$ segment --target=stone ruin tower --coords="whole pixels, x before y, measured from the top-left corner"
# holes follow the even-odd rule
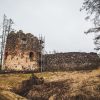
[[[6,45],[5,51],[4,66],[5,70],[28,70],[26,71],[35,70],[39,70],[39,67],[41,63],[40,58],[41,58],[42,48],[43,48],[42,45],[43,41],[38,39],[38,38],[33,35],[30,33],[25,34],[25,32],[24,34],[21,30],[16,33],[12,31],[12,32],[8,34]]]

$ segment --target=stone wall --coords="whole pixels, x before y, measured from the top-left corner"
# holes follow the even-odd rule
[[[20,30],[21,31],[16,32],[18,33],[12,32],[9,34],[8,34],[6,47],[5,54],[4,66],[6,70],[38,70],[39,68],[39,63],[41,52],[41,47],[40,40],[36,37],[30,33],[24,34],[26,33],[24,33]]]
[[[48,54],[44,55],[43,64],[43,69],[46,71],[53,71],[57,70],[55,71],[60,70],[64,71],[69,70],[79,70],[90,69],[97,68],[100,64],[100,59],[96,53],[92,53],[76,52],[70,52],[68,53],[62,53]]]
[[[4,65],[5,70],[38,70],[40,68],[41,60],[41,55],[42,45],[43,41],[40,40],[36,37],[30,33],[28,33],[26,34],[21,31],[16,32],[16,33],[12,31],[9,35],[8,33],[6,48],[5,52]],[[77,70],[90,69],[97,68],[100,64],[100,59],[96,53],[92,53],[78,52],[71,52],[67,53],[63,53],[47,54],[43,55],[43,60],[42,64],[44,72],[45,71],[52,71],[63,70],[61,71],[70,70]]]

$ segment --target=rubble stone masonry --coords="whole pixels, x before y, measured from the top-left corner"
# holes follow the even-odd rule
[[[50,54],[46,54],[42,56],[42,60],[43,60],[41,63],[41,50],[42,46],[41,43],[43,42],[36,37],[30,33],[25,34],[21,30],[17,32],[16,33],[12,31],[10,34],[8,34],[6,45],[5,53],[4,64],[5,70],[39,70],[42,63],[43,70],[46,71],[55,71],[60,70],[64,71],[71,70],[80,70],[89,69],[98,68],[96,67],[100,66],[100,59],[96,53],[90,52],[92,53],[78,52],[60,53]]]
[[[43,69],[47,71],[53,71],[57,70],[55,71],[59,70],[57,71],[61,70],[59,71],[63,70],[61,71],[72,70],[81,70],[88,69],[92,69],[96,68],[100,66],[100,59],[96,53],[90,52],[92,53],[78,52],[70,52],[68,53],[62,53],[48,54],[44,55],[44,59],[43,61],[44,65]]]
[[[8,34],[6,46],[5,55],[4,65],[6,70],[38,70],[39,68],[39,60],[41,53],[41,49],[40,49],[41,47],[40,42],[37,37],[36,37],[30,33],[25,34],[25,32],[24,34],[21,30],[16,33],[12,31],[10,34]]]

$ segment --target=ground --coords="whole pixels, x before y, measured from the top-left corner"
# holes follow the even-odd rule
[[[22,81],[29,79],[29,76],[30,78],[31,74],[1,74],[0,77],[0,100],[15,100],[13,99],[18,100],[26,100],[26,99],[20,96],[13,93],[12,90],[14,88],[19,86],[20,84],[21,86]]]
[[[92,98],[92,99],[99,100],[100,96],[100,67],[99,69],[84,71],[77,71],[59,72],[49,72],[35,73],[34,75],[39,78],[43,77],[42,78],[44,79],[44,83],[42,84],[33,84],[33,85],[30,90],[27,91],[27,94],[23,95],[27,98],[31,98],[29,99],[35,100],[36,97],[36,100],[62,100],[66,100],[66,98],[71,97],[71,98],[73,100],[80,100],[81,96],[83,98],[82,100],[85,100],[85,98],[88,98],[88,100]],[[30,74],[1,74],[0,77],[0,100],[14,100],[11,98],[16,98],[16,100],[28,100],[14,93],[13,89],[16,88],[22,84],[24,80],[29,80],[32,75]],[[76,97],[74,99],[72,97]],[[58,98],[59,96],[59,99]]]

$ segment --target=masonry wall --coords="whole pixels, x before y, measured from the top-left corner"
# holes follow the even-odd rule
[[[18,33],[12,32],[10,33],[7,38],[7,42],[6,46],[5,55],[4,66],[6,70],[38,70],[39,68],[39,64],[41,52],[41,47],[40,42],[37,37],[36,37],[30,33],[28,33],[26,34],[21,31],[16,32]]]
[[[46,71],[53,71],[57,70],[55,71],[60,70],[60,71],[63,70],[61,71],[72,70],[80,70],[91,69],[98,68],[96,67],[100,66],[100,59],[96,53],[92,53],[76,52],[71,52],[67,53],[62,53],[48,54],[44,55],[43,64],[43,69]]]

